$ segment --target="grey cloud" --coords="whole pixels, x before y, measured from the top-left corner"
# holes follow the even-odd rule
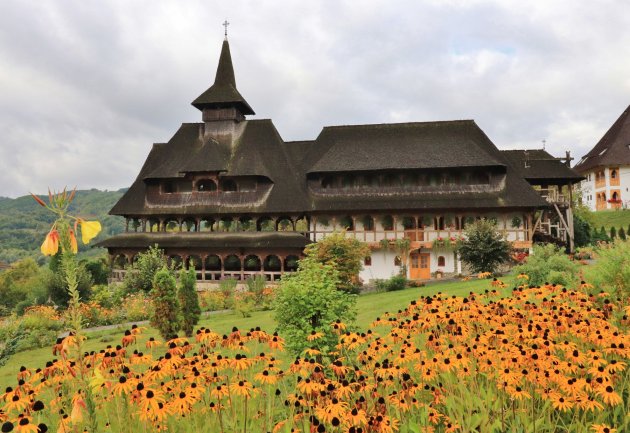
[[[630,102],[630,60],[625,54],[630,43],[630,6],[621,1],[590,2],[445,1],[335,1],[303,2],[283,1],[237,2],[207,1],[168,2],[164,0],[83,2],[75,1],[46,2],[5,0],[0,21],[0,168],[0,195],[16,196],[66,184],[87,188],[118,188],[130,185],[153,142],[166,142],[182,122],[200,121],[200,114],[189,103],[212,83],[222,39],[221,21],[230,20],[230,40],[239,89],[262,119],[271,117],[285,140],[313,139],[325,125],[473,118],[500,148],[540,147],[543,138],[556,155],[570,148],[577,157],[588,151]]]

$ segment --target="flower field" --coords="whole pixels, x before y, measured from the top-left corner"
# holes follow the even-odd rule
[[[438,295],[414,300],[406,309],[376,318],[368,330],[354,330],[342,323],[330,323],[339,336],[338,344],[329,355],[310,349],[294,360],[283,349],[283,337],[257,329],[232,331],[224,336],[202,327],[192,339],[179,338],[165,343],[143,337],[140,327],[128,330],[117,345],[77,358],[74,335],[53,346],[53,359],[39,370],[23,369],[16,373],[16,384],[0,395],[0,423],[3,431],[35,432],[40,431],[73,432],[94,431],[133,432],[383,432],[574,432],[621,433],[630,431],[628,411],[630,376],[628,372],[630,307],[584,283],[572,289],[551,285],[533,288],[520,286],[504,299],[495,291],[461,297]],[[307,337],[315,344],[319,333]]]

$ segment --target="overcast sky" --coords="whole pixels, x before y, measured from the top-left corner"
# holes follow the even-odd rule
[[[189,103],[212,84],[221,46],[224,18],[231,23],[228,30],[238,89],[257,113],[254,118],[271,118],[285,141],[314,139],[325,125],[466,119],[474,119],[499,148],[540,148],[545,138],[548,149],[558,157],[569,149],[578,159],[592,147],[630,103],[630,2],[624,0],[461,1],[456,0],[310,1],[160,1],[61,1],[0,0],[0,195],[13,197],[66,185],[86,188],[115,189],[130,186],[154,142],[167,142],[182,122],[199,122],[202,115]]]

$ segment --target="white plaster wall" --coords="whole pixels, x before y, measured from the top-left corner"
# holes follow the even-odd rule
[[[453,250],[449,249],[435,249],[431,251],[430,267],[431,274],[439,269],[446,273],[458,272],[456,267],[456,263]],[[439,256],[445,256],[445,266],[438,266],[438,260]]]
[[[400,267],[394,265],[396,253],[392,251],[388,251],[376,250],[371,253],[371,258],[372,262],[371,266],[364,266],[359,275],[362,280],[366,283],[374,279],[387,279],[399,273],[400,271]]]
[[[595,171],[589,171],[583,175],[587,178],[580,183],[580,187],[582,195],[582,203],[586,206],[592,211],[596,211],[595,182]]]

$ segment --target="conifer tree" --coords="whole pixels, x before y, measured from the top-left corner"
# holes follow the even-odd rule
[[[627,237],[626,238],[626,233],[623,227],[622,226],[619,230],[618,235],[619,239],[623,240],[625,241]]]
[[[178,297],[181,310],[181,319],[182,317],[181,328],[187,337],[191,337],[193,334],[193,328],[199,321],[201,310],[198,295],[196,289],[196,273],[193,265],[188,271],[182,269],[180,272],[180,283],[178,291]]]
[[[150,322],[152,326],[156,328],[164,339],[167,340],[177,337],[177,333],[180,328],[180,309],[177,297],[176,282],[175,278],[167,268],[163,267],[155,276],[153,282],[153,288],[151,292],[151,296],[154,309]]]
[[[615,239],[617,235],[616,229],[613,225],[610,230],[610,236],[611,240],[613,240]]]

